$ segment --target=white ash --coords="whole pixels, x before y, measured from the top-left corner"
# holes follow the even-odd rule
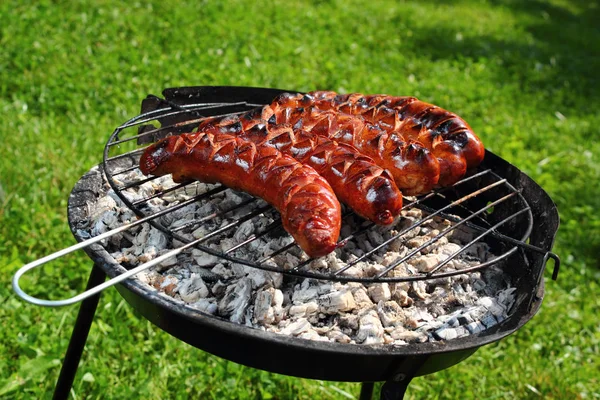
[[[194,248],[139,274],[135,278],[177,301],[197,310],[262,330],[314,340],[357,344],[402,345],[421,342],[454,339],[481,332],[506,319],[515,300],[515,291],[506,275],[496,266],[480,271],[424,281],[388,283],[344,283],[292,277],[231,262]],[[417,209],[407,209],[391,227],[374,227],[329,255],[309,262],[304,268],[325,273],[342,270],[341,276],[360,278],[378,275],[400,258],[418,249],[453,223],[437,216],[410,230],[367,258],[354,261],[427,215]],[[187,239],[203,238],[264,205],[259,199],[224,214],[222,213],[252,198],[243,193],[226,190],[211,196],[210,201],[201,200],[158,218],[160,223]],[[292,243],[293,239],[279,227],[236,249],[229,250],[253,235],[271,227],[278,220],[278,214],[270,210],[217,236],[206,240],[203,245],[218,253],[225,252],[240,259],[256,261]],[[141,225],[112,237],[102,243],[118,262],[129,269],[163,254],[182,244],[149,225]],[[430,272],[478,235],[468,228],[461,226],[439,240],[422,248],[406,261],[396,266],[387,276],[400,277]],[[108,194],[89,206],[89,229],[78,232],[83,237],[94,236],[135,220],[135,214],[109,189]],[[146,202],[146,212],[156,212],[218,187],[202,183],[194,183]],[[493,258],[487,243],[478,242],[443,267],[442,272],[462,270]],[[265,265],[289,270],[309,259],[304,252],[295,246],[264,261]],[[175,185],[169,177],[162,177],[125,191],[129,200],[136,201]],[[341,237],[347,236],[368,223],[357,218],[345,218]],[[118,178],[124,183],[144,178],[136,169]]]

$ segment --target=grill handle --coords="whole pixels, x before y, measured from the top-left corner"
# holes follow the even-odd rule
[[[27,302],[40,306],[51,307],[57,307],[69,305],[77,303],[125,280],[182,252],[198,243],[200,239],[191,242],[183,246],[170,251],[156,258],[134,268],[93,288],[68,299],[58,300],[50,300],[37,298],[28,294],[20,287],[19,282],[22,276],[29,271],[56,259],[84,248],[110,237],[117,233],[127,230],[146,221],[146,219],[141,219],[132,223],[119,227],[56,252],[25,265],[18,270],[13,277],[12,282],[13,289],[17,295]]]

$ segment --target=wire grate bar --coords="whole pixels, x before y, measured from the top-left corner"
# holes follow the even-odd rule
[[[177,232],[181,231],[185,229],[193,227],[216,217],[224,215],[230,212],[243,207],[247,205],[257,201],[255,198],[251,198],[240,203],[225,210],[222,210],[191,221],[185,224],[178,227],[172,229],[172,231]],[[224,186],[223,189],[227,189]]]
[[[520,210],[507,217],[501,221],[497,223],[475,238],[466,245],[451,255],[445,260],[439,264],[426,275],[429,277],[437,271],[447,264],[460,254],[467,250],[470,246],[478,241],[491,232],[495,229],[521,214],[531,209],[528,205],[527,207]]]
[[[232,115],[238,115],[243,113],[247,111],[239,111],[241,112],[236,112],[205,117],[198,118],[184,121],[169,125],[162,126],[159,128],[152,129],[141,133],[137,133],[133,136],[124,139],[120,139],[115,141],[110,142],[108,145],[110,147],[132,141],[137,140],[141,137],[147,136],[164,131],[175,128],[180,128],[180,127],[199,123],[207,119],[217,118],[224,117]],[[232,106],[237,104],[239,103],[233,103]]]
[[[141,149],[132,150],[132,151],[109,157],[106,158],[106,162],[119,160],[139,154],[143,153],[145,149],[146,148],[139,148]]]
[[[279,221],[275,221],[262,231],[251,235],[245,240],[224,251],[225,254],[228,254],[252,242],[282,226],[280,219]]]
[[[444,210],[451,208],[465,201],[491,189],[504,183],[507,180],[500,180],[460,198],[440,209],[417,221],[381,243],[372,249],[351,262],[339,270],[335,272],[336,276],[347,270],[361,261],[373,255],[375,252],[401,237],[410,231],[420,226],[434,217],[440,214]],[[435,194],[433,193],[429,193],[426,197]],[[417,200],[414,204],[418,204]]]
[[[123,190],[124,190],[138,186],[140,186],[146,183],[150,182],[159,178],[159,176],[150,176],[150,177],[139,180],[140,181],[132,182],[128,183],[118,189]]]
[[[268,210],[271,207],[268,205],[259,208],[252,212],[235,221],[213,231],[209,233],[201,238],[203,241],[213,237],[232,228],[240,225],[244,222],[249,220],[255,217]]]
[[[516,195],[518,193],[513,192],[489,204],[455,224],[450,226],[442,231],[434,237],[428,241],[419,246],[391,264],[379,274],[376,276],[379,278],[384,276],[417,253],[423,249],[438,241],[440,238],[484,212],[490,208],[503,202]]]

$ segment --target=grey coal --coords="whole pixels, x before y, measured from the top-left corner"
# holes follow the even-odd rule
[[[358,344],[382,344],[400,346],[412,343],[455,339],[478,333],[495,325],[507,318],[515,301],[515,292],[508,275],[495,265],[479,271],[441,278],[411,282],[347,283],[296,277],[237,264],[195,249],[171,258],[159,265],[139,274],[135,278],[162,294],[206,313],[257,329],[313,340]],[[160,217],[161,224],[188,239],[198,239],[265,204],[260,200],[252,202],[247,194],[226,190]],[[278,214],[268,211],[243,223],[226,235],[206,243],[209,248],[222,252],[230,251],[237,257],[256,261],[293,242],[290,236],[277,229],[242,246],[235,247],[258,230],[266,229],[276,222]],[[112,237],[103,245],[116,261],[130,267],[146,262],[182,244],[150,225],[143,225]],[[435,217],[393,241],[370,258],[356,263],[343,271],[345,275],[359,278],[376,276],[392,263],[427,242],[454,223],[446,219]],[[417,209],[407,209],[392,226],[369,229],[359,240],[351,241],[328,256],[310,261],[307,268],[327,272],[338,271],[427,214]],[[425,247],[390,272],[391,276],[408,276],[430,271],[474,238],[477,234],[466,227],[460,226],[429,246]],[[94,236],[136,219],[135,215],[111,189],[107,194],[88,206],[90,218],[87,228],[77,232],[80,237]],[[215,186],[198,182],[147,201],[148,213],[156,212],[210,190]],[[477,265],[494,257],[486,243],[479,241],[444,266],[445,271],[457,271]],[[130,201],[145,199],[176,184],[168,177],[162,177],[122,191]],[[264,261],[271,266],[289,269],[309,259],[297,246]],[[356,217],[344,219],[342,235],[351,233],[365,222]],[[141,180],[140,172],[135,170],[121,177],[123,182]],[[224,217],[218,210],[240,206]],[[216,215],[208,220],[201,216]]]

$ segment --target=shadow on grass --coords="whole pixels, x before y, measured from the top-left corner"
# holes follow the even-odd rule
[[[509,35],[514,28],[507,29],[507,34],[490,29],[480,36],[462,32],[460,26],[454,26],[450,20],[448,24],[422,27],[410,26],[415,33],[406,45],[414,52],[432,60],[446,60],[468,65],[466,60],[483,61],[500,88],[504,84],[516,85],[518,89],[515,93],[515,109],[525,103],[524,109],[535,109],[536,113],[553,115],[560,110],[567,112],[570,119],[586,119],[597,115],[600,103],[600,6],[597,1],[572,0],[564,6],[535,0],[491,1],[493,8],[503,9],[514,16],[523,35]],[[575,254],[577,259],[596,269],[600,267],[597,255],[600,248],[600,237],[595,227],[600,222],[593,210],[600,207],[600,191],[592,183],[598,174],[590,170],[582,154],[568,154],[576,149],[595,149],[600,135],[597,128],[593,125],[583,130],[572,131],[578,136],[567,139],[557,168],[552,171],[554,182],[545,189],[561,194],[559,204],[563,221],[562,229],[561,250]],[[545,146],[535,135],[521,139],[533,141],[526,146],[532,148]],[[456,1],[441,1],[442,7],[453,7]],[[404,16],[397,16],[398,23],[408,24]],[[471,0],[462,5],[475,6]],[[436,0],[431,2],[439,5],[440,1]]]
[[[471,36],[462,38],[462,33],[448,26],[437,26],[415,29],[415,34],[409,45],[415,51],[434,60],[486,59],[497,61],[495,70],[499,82],[517,82],[524,95],[529,95],[543,111],[546,107],[553,112],[560,106],[574,109],[581,114],[596,113],[600,100],[600,82],[599,78],[600,64],[600,7],[598,3],[581,0],[571,1],[568,8],[534,0],[516,1],[492,1],[493,7],[500,7],[512,11],[520,21],[526,21],[522,27],[534,39],[514,37],[500,39],[491,35]],[[449,6],[457,3],[452,1],[441,2]]]

